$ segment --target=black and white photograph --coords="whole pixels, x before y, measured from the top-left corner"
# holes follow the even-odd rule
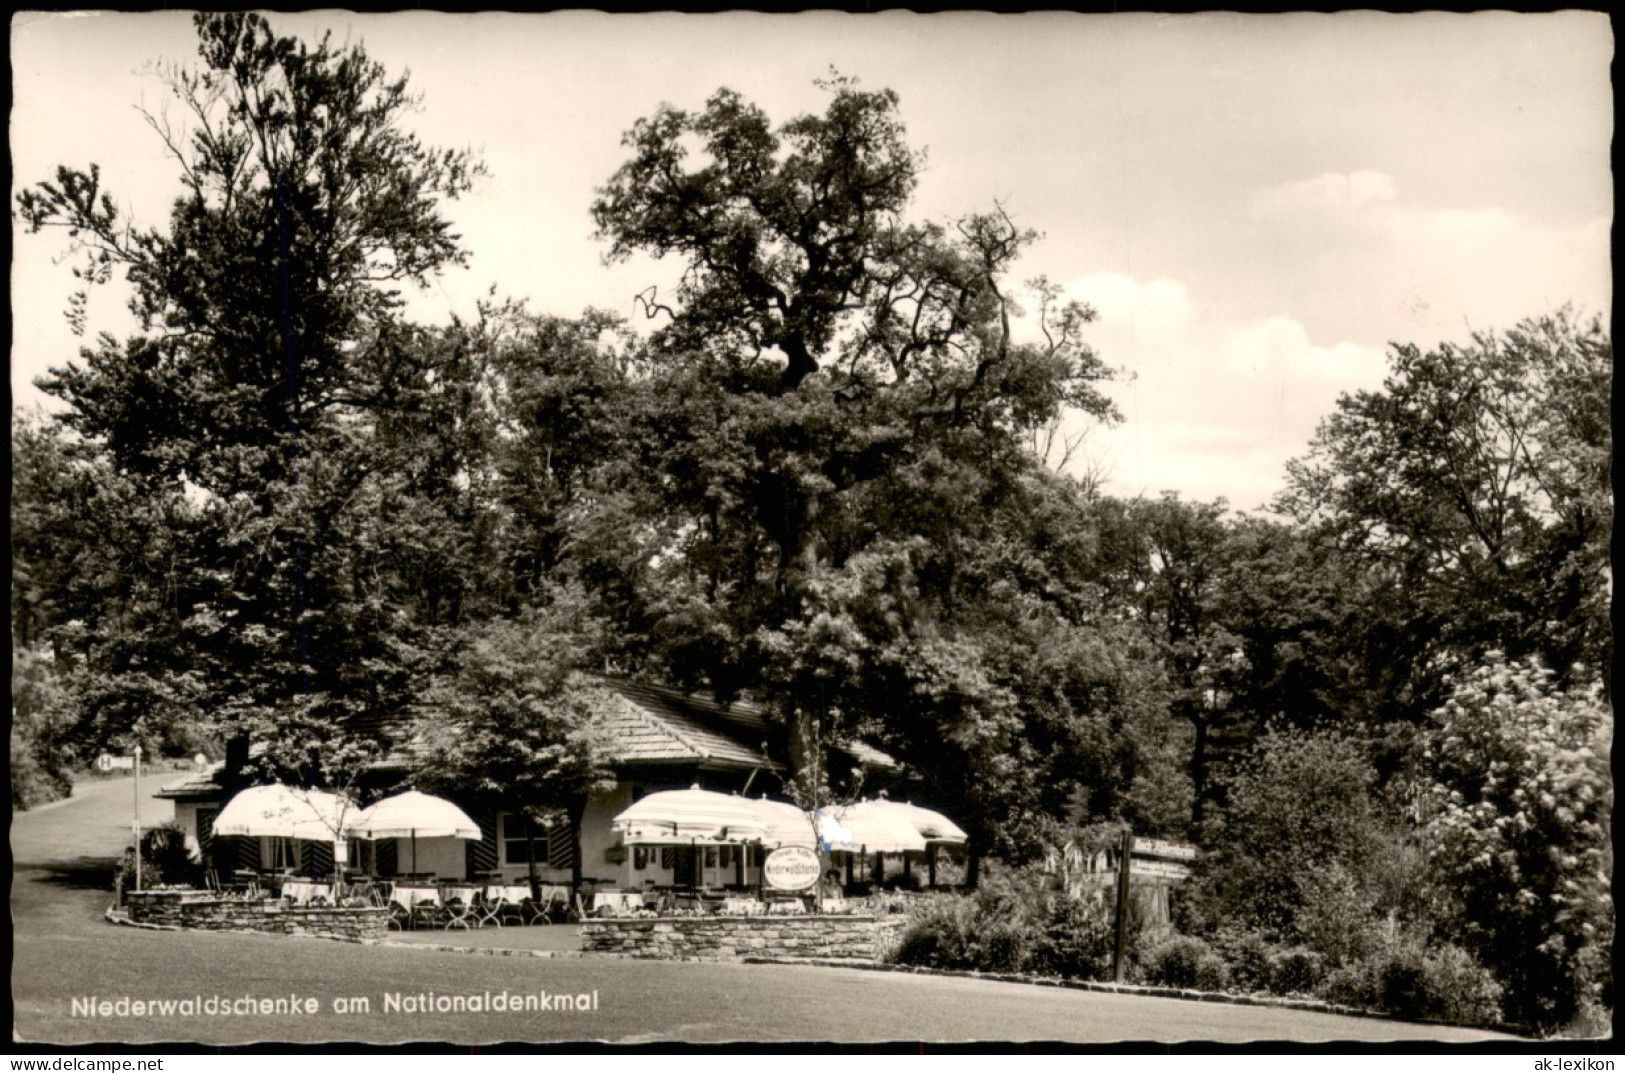
[[[1200,14],[52,12],[11,16],[11,1034],[16,1049],[572,1046],[741,1048],[1366,1046],[1595,1047],[1612,1035],[1612,27],[1602,12]]]

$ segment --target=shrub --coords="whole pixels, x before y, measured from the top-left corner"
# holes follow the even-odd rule
[[[1229,966],[1232,983],[1238,988],[1249,991],[1268,991],[1271,985],[1273,948],[1262,936],[1255,932],[1230,932],[1216,934],[1214,945],[1224,956]]]
[[[970,935],[973,930],[974,904],[968,899],[956,897],[931,900],[903,929],[892,959],[896,963],[941,968],[963,968],[971,966]]]
[[[1108,915],[1092,904],[1078,899],[1058,899],[1046,924],[1031,952],[1030,972],[1079,979],[1103,979],[1111,973],[1116,934]]]
[[[1098,899],[1060,891],[1039,866],[1012,870],[990,869],[986,885],[971,897],[953,896],[931,900],[919,908],[903,930],[889,960],[904,964],[1001,972],[1029,972],[1095,980],[1109,973],[1116,938],[1110,909]],[[1130,935],[1134,935],[1135,918],[1130,921]]]
[[[1474,1024],[1493,1023],[1500,1020],[1503,990],[1491,972],[1460,947],[1445,944],[1430,951],[1424,962],[1428,990],[1435,998],[1435,1016],[1445,1020]]]
[[[1336,971],[1327,980],[1324,997],[1336,1003],[1373,1009],[1400,1017],[1480,1024],[1498,1022],[1502,992],[1491,973],[1460,948],[1449,944],[1427,949],[1414,942],[1404,942]]]
[[[1607,1005],[1601,995],[1611,991],[1610,944],[1614,911],[1609,882],[1612,871],[1611,816],[1614,795],[1609,769],[1613,721],[1599,684],[1563,691],[1549,671],[1489,653],[1483,665],[1457,679],[1450,699],[1436,712],[1426,751],[1434,808],[1427,829],[1433,871],[1446,904],[1444,931],[1491,968],[1506,988],[1507,1013],[1512,1020],[1550,1031],[1570,1022],[1587,1001]]]
[[[1314,993],[1325,979],[1325,959],[1317,952],[1301,947],[1293,947],[1278,952],[1271,958],[1269,988],[1275,993],[1285,995]]]
[[[985,916],[976,921],[977,927],[973,933],[970,954],[973,967],[984,971],[1001,972],[1020,972],[1026,968],[1033,941],[1029,922],[1020,919],[989,921]]]
[[[1298,915],[1309,896],[1305,881],[1323,868],[1360,876],[1381,845],[1384,826],[1370,793],[1377,776],[1358,742],[1328,733],[1272,731],[1263,735],[1229,781],[1228,798],[1222,817],[1222,833],[1214,832],[1215,852],[1202,858],[1190,894],[1194,904],[1184,911],[1197,930],[1226,923],[1291,938],[1297,936]],[[1347,908],[1347,900],[1334,897],[1322,909]]]
[[[40,744],[13,726],[10,736],[10,770],[13,811],[23,811],[51,801],[67,797],[72,793],[72,782],[62,762],[53,754],[40,748]]]
[[[1215,959],[1223,962],[1207,943],[1200,939],[1188,936],[1177,936],[1151,949],[1143,963],[1146,982],[1157,985],[1184,988],[1198,987],[1199,966],[1204,959]]]
[[[1354,876],[1344,867],[1333,864],[1322,868],[1309,870],[1300,883],[1302,902],[1296,916],[1294,932],[1305,946],[1323,955],[1334,966],[1358,960],[1371,954],[1379,945],[1380,929],[1370,896],[1361,889]]]
[[[1231,976],[1229,967],[1222,957],[1213,951],[1198,958],[1195,971],[1195,985],[1198,990],[1213,992],[1220,992],[1229,989]]]
[[[201,865],[194,860],[186,844],[184,830],[173,822],[148,829],[143,832],[141,840],[141,877],[143,887],[190,885],[198,885],[202,880]],[[135,889],[135,854],[128,848],[118,870],[125,890]]]

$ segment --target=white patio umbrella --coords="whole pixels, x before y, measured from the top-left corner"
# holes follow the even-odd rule
[[[926,841],[912,823],[894,810],[874,807],[882,802],[859,802],[851,805],[826,807],[820,811],[820,835],[832,848],[879,853],[894,853],[926,850]]]
[[[703,790],[696,785],[689,789],[655,792],[639,800],[612,820],[612,829],[620,833],[625,845],[648,844],[699,846],[725,846],[759,841],[767,828],[749,801],[739,796]]]
[[[939,812],[906,802],[894,802],[883,798],[865,803],[866,807],[879,811],[894,813],[910,823],[919,834],[929,842],[965,843],[968,839],[967,833],[952,821]]]
[[[750,801],[752,809],[765,828],[760,840],[764,847],[798,846],[813,849],[818,846],[818,838],[810,816],[795,805],[787,802],[769,800],[765,797]]]
[[[215,835],[261,838],[284,838],[308,841],[336,842],[342,840],[345,815],[354,808],[348,800],[325,791],[294,788],[278,783],[244,788],[229,801],[216,818],[213,828]]]
[[[326,791],[295,789],[279,783],[246,788],[235,795],[216,817],[213,829],[219,835],[254,837],[281,837],[308,840],[332,840],[341,836],[344,814],[351,806],[348,801]]]
[[[446,799],[413,790],[383,799],[362,812],[348,827],[351,834],[373,840],[384,838],[410,838],[412,850],[412,872],[417,871],[416,846],[418,837],[450,837],[467,840],[479,840],[482,836],[478,825],[459,807]]]
[[[687,844],[694,842],[738,843],[760,840],[766,828],[749,801],[740,797],[701,789],[697,786],[685,790],[661,791],[642,798],[612,819],[612,828],[621,834],[626,844],[645,843]]]

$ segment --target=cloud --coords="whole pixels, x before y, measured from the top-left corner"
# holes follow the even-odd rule
[[[1340,219],[1351,220],[1365,213],[1373,213],[1397,200],[1397,187],[1391,176],[1374,170],[1361,170],[1349,173],[1325,173],[1316,177],[1262,188],[1254,195],[1252,209],[1254,215],[1271,216],[1329,212]]]
[[[1087,302],[1098,312],[1099,320],[1089,329],[1089,341],[1109,364],[1135,366],[1178,347],[1187,333],[1195,315],[1184,284],[1175,280],[1160,278],[1143,284],[1126,275],[1101,271],[1075,280],[1064,289],[1070,296]]]
[[[1205,311],[1183,282],[1164,278],[1142,283],[1122,274],[1102,273],[1080,278],[1066,287],[1068,294],[1092,302],[1102,315],[1089,337],[1110,364],[1125,366],[1134,377],[1113,383],[1108,389],[1126,419],[1119,428],[1091,430],[1080,469],[1104,473],[1109,494],[1130,496],[1176,490],[1191,499],[1226,498],[1236,509],[1257,510],[1280,490],[1286,461],[1304,453],[1319,421],[1333,410],[1338,394],[1379,385],[1387,365],[1383,351],[1348,340],[1317,343],[1304,323],[1284,314],[1227,322],[1218,311]]]
[[[1608,309],[1610,301],[1610,220],[1606,217],[1567,223],[1543,223],[1494,205],[1432,208],[1408,203],[1393,177],[1371,169],[1319,176],[1260,188],[1252,195],[1249,214],[1257,229],[1256,249],[1278,253],[1293,275],[1279,282],[1301,317],[1313,312],[1297,297],[1345,292],[1349,298],[1342,308],[1317,310],[1312,322],[1322,331],[1351,334],[1374,323],[1419,335],[1410,341],[1427,344],[1462,335],[1467,328],[1504,327],[1570,302],[1592,311]]]

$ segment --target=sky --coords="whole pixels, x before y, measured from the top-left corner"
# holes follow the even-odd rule
[[[467,314],[491,287],[540,311],[573,316],[589,305],[634,316],[633,295],[656,283],[667,294],[679,268],[645,259],[606,268],[588,209],[596,191],[626,158],[621,133],[664,102],[696,109],[721,85],[737,89],[778,121],[821,110],[827,97],[813,83],[831,70],[898,92],[910,142],[929,154],[910,216],[941,220],[998,205],[1045,236],[1015,268],[1019,279],[1043,275],[1098,311],[1087,340],[1122,376],[1109,387],[1125,419],[1113,429],[1080,424],[1079,469],[1103,477],[1108,494],[1130,497],[1171,491],[1249,511],[1264,507],[1341,393],[1381,387],[1389,343],[1456,341],[1564,306],[1606,314],[1611,294],[1612,31],[1603,13],[1432,15],[818,15],[390,14],[323,13],[272,16],[277,32],[358,42],[392,71],[407,69],[424,105],[409,123],[426,144],[474,148],[491,173],[448,210],[473,259],[412,299],[411,314],[429,322]],[[140,111],[160,112],[167,96],[152,61],[195,61],[195,40],[187,15],[18,14],[12,22],[14,184],[49,179],[57,164],[101,164],[104,187],[137,222],[161,224],[176,190],[175,167]],[[31,382],[78,353],[62,313],[74,285],[59,233],[24,234],[13,214],[13,406],[49,406]],[[134,328],[116,292],[92,296],[89,327],[122,335]]]

